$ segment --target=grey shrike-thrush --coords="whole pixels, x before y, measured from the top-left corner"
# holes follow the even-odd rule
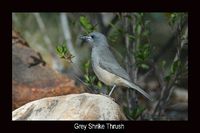
[[[106,37],[101,33],[97,32],[93,32],[86,36],[81,36],[80,38],[90,44],[92,48],[91,58],[92,62],[92,66],[95,73],[99,80],[103,82],[105,84],[111,86],[113,86],[111,92],[110,90],[109,96],[111,95],[113,91],[116,86],[122,86],[131,88],[136,90],[142,94],[147,98],[152,101],[152,99],[150,95],[148,94],[137,85],[135,83],[131,82],[130,78],[128,74],[119,64],[109,49],[109,45],[108,45]]]

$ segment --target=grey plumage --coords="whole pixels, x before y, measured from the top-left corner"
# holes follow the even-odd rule
[[[82,36],[81,38],[85,40],[91,45],[92,49],[91,60],[92,58],[92,66],[94,71],[96,75],[99,79],[100,80],[107,85],[112,86],[116,85],[119,86],[123,86],[132,88],[138,91],[146,97],[151,100],[152,100],[151,96],[144,91],[137,85],[131,82],[128,74],[119,64],[116,60],[112,53],[109,49],[109,45],[108,45],[106,37],[102,34],[98,32],[93,32],[86,36]]]

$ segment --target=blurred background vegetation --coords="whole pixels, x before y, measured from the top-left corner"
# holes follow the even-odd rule
[[[188,120],[188,13],[12,13],[12,29],[18,31],[22,35],[32,48],[39,52],[50,67],[64,74],[69,75],[79,83],[85,84],[89,91],[87,92],[108,94],[110,88],[101,83],[94,74],[91,68],[90,57],[91,48],[79,39],[80,35],[94,31],[102,32],[107,38],[110,46],[119,63],[126,69],[133,81],[143,87],[148,93],[154,97],[155,101],[151,103],[142,98],[142,97],[127,89],[118,89],[114,95],[116,102],[120,103],[127,117],[131,120]],[[56,52],[56,48],[61,45],[65,46],[71,58],[69,62],[59,57]]]

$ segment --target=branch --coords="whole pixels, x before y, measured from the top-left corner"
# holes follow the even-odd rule
[[[67,15],[64,13],[60,13],[60,17],[62,29],[63,29],[64,37],[67,43],[67,47],[69,50],[71,54],[72,52],[72,55],[77,56],[77,55],[73,46],[71,38],[71,33],[69,28],[68,19]]]
[[[163,83],[161,84],[162,90],[160,98],[154,110],[153,114],[154,116],[157,111],[158,109],[160,115],[161,111],[166,104],[169,100],[171,96],[174,89],[174,87],[173,86],[176,81],[179,74],[180,74],[177,70],[174,76],[174,78],[172,78],[165,86]],[[172,64],[176,62],[176,61],[180,59],[181,50],[183,49],[185,42],[187,42],[188,34],[188,27],[186,27],[183,37],[182,39],[180,34],[177,34],[178,38],[178,41],[180,40],[182,42],[177,42],[179,43],[180,46],[177,47],[177,51],[176,53],[173,61]],[[158,78],[163,80],[163,78],[162,77]],[[180,33],[182,32],[178,31],[176,32]],[[180,30],[182,30],[181,28]]]
[[[63,66],[60,61],[56,54],[55,53],[53,46],[52,48],[52,43],[48,35],[47,34],[46,28],[44,23],[39,13],[33,13],[34,16],[38,24],[43,36],[44,41],[47,45],[46,47],[50,53],[53,59],[52,61],[54,62],[52,63],[53,65],[52,67],[57,70],[60,71],[62,71],[63,67]]]
[[[158,63],[156,62],[164,55],[165,51],[167,51],[169,48],[170,47],[172,46],[174,41],[175,41],[176,38],[179,33],[177,29],[174,34],[174,36],[173,34],[169,40],[168,40],[166,44],[164,44],[164,45],[158,54],[153,57],[154,61],[154,63]],[[186,19],[183,23],[183,26],[182,24],[180,28],[183,29],[186,25],[187,27],[187,23],[188,23]]]
[[[64,37],[65,38],[67,47],[70,52],[70,54],[71,52],[73,56],[75,56],[74,62],[73,64],[73,68],[78,75],[81,75],[79,74],[83,75],[81,69],[77,66],[79,66],[78,55],[75,50],[73,46],[71,38],[71,34],[69,26],[68,19],[67,15],[64,13],[60,13],[60,17],[62,29],[63,29]]]
[[[104,32],[106,36],[110,31],[112,28],[112,26],[110,24],[105,28]],[[116,24],[118,20],[118,16],[116,14],[115,16],[111,21],[110,23],[114,25]],[[102,13],[101,15],[103,15]]]

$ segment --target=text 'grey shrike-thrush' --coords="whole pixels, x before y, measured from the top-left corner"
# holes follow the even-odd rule
[[[106,37],[102,34],[98,32],[93,32],[86,36],[81,36],[80,38],[84,40],[90,44],[92,48],[91,58],[92,62],[92,66],[95,73],[99,80],[106,84],[106,85],[113,86],[111,92],[110,91],[109,96],[111,95],[113,91],[116,86],[123,86],[135,89],[136,90],[142,94],[147,98],[152,101],[152,100],[151,96],[144,91],[137,85],[132,82],[131,82],[130,78],[128,74],[119,64],[109,49],[109,45],[108,45]]]

